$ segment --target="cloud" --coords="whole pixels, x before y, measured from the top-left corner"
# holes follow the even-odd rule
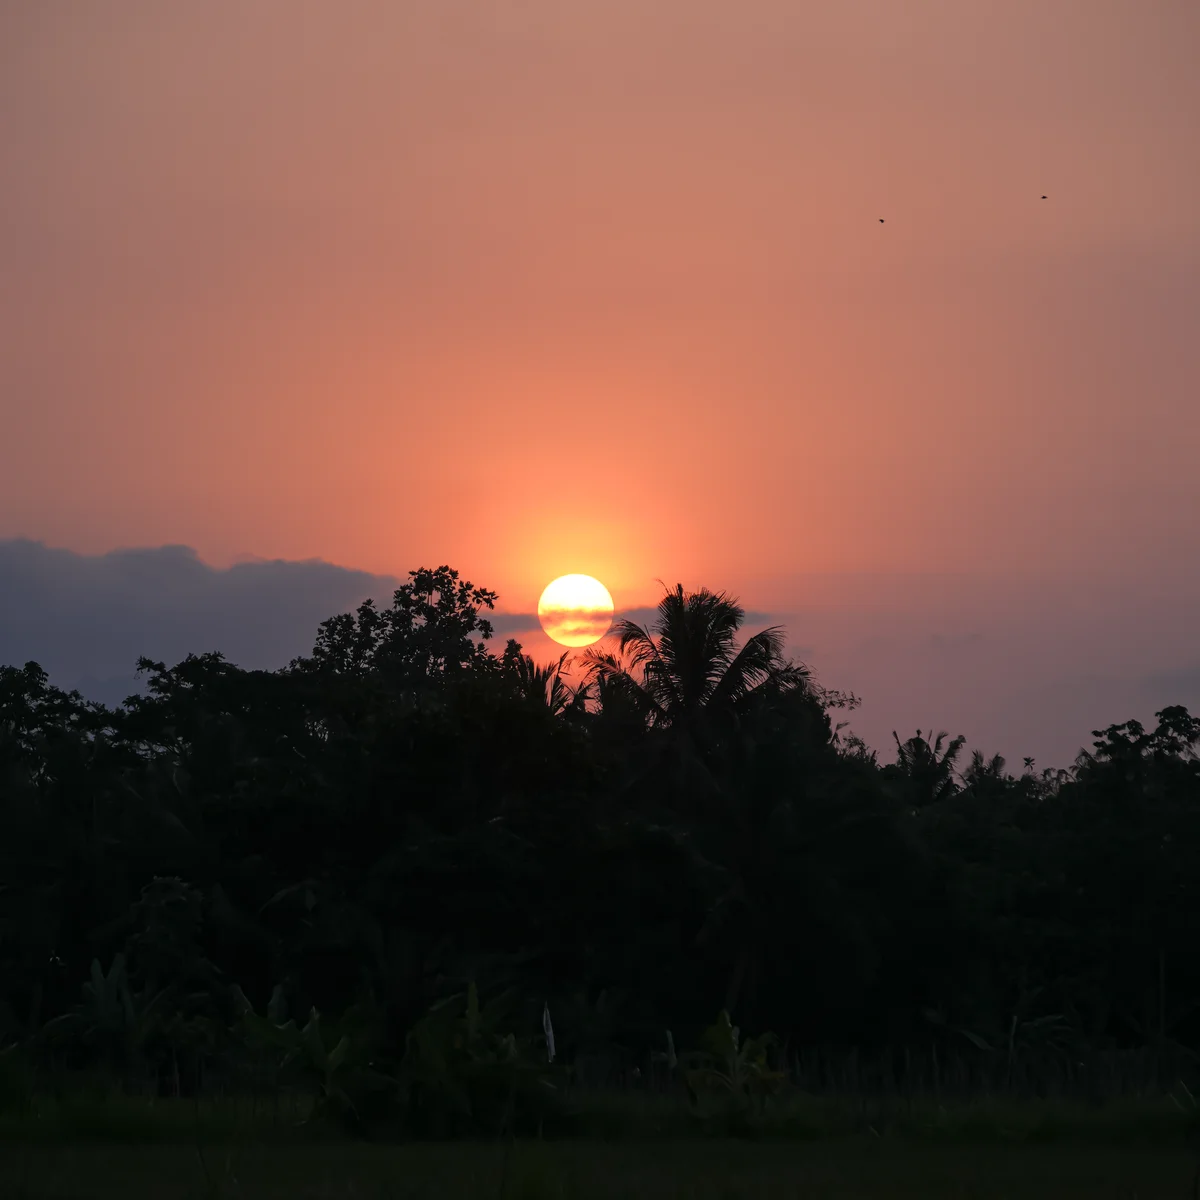
[[[310,650],[320,621],[353,608],[370,595],[386,605],[399,580],[319,561],[254,560],[219,569],[206,565],[190,547],[173,545],[146,549],[124,549],[90,557],[21,538],[0,543],[0,665],[39,661],[58,686],[79,688],[86,696],[113,704],[137,689],[136,660],[141,655],[173,664],[192,652],[219,650],[241,667],[273,669]]]
[[[496,612],[487,615],[493,626],[495,635],[507,637],[523,633],[541,633],[541,624],[537,612],[522,613]],[[655,606],[642,606],[617,611],[613,619],[627,619],[643,626],[649,625],[658,613]],[[745,628],[748,633],[756,632],[762,627],[772,624],[785,624],[784,620],[772,614],[752,611],[745,614]]]
[[[492,625],[495,636],[511,636],[518,633],[538,631],[540,627],[539,619],[536,613],[522,613],[495,612],[484,614]]]
[[[813,647],[804,657],[824,685],[856,693],[863,705],[850,716],[852,728],[887,759],[893,754],[892,729],[907,737],[919,727],[966,735],[969,748],[1001,753],[1012,763],[1032,754],[1041,766],[1069,766],[1080,748],[1092,745],[1091,731],[1133,718],[1152,725],[1155,711],[1173,703],[1200,710],[1200,649],[1194,617],[1200,602],[1200,580],[1191,561],[1183,556],[1169,571],[1135,572],[1101,561],[1091,570],[966,573],[818,573],[761,580],[754,592],[759,605],[775,612],[795,643]]]
[[[1147,697],[1156,703],[1193,705],[1200,704],[1200,664],[1188,667],[1158,672],[1147,675],[1142,681],[1142,688]]]

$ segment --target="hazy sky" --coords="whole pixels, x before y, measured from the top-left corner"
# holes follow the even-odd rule
[[[780,615],[831,684],[860,688],[871,732],[933,722],[1013,754],[1089,741],[1081,720],[1122,720],[1200,679],[1200,415],[1200,5],[1194,0],[607,0],[441,0],[427,5],[314,0],[9,0],[0,3],[0,533],[94,555],[122,546],[187,545],[218,568],[245,556],[325,560],[379,576],[449,561],[526,613],[549,578],[573,570],[599,575],[625,609],[654,600],[657,579],[732,588],[754,609]]]

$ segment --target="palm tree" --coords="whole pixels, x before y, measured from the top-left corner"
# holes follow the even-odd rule
[[[542,666],[537,665],[530,656],[519,653],[508,658],[519,691],[528,701],[538,708],[546,708],[554,717],[562,716],[571,711],[579,711],[587,697],[585,689],[574,690],[567,684],[564,675],[568,664],[569,652],[562,654],[555,663]]]
[[[1005,758],[999,754],[993,755],[990,759],[986,758],[981,750],[976,749],[972,752],[971,761],[962,776],[964,783],[968,786],[986,781],[1005,781],[1007,763]]]
[[[932,730],[924,736],[918,728],[915,736],[902,742],[894,730],[893,736],[898,748],[897,760],[890,772],[903,776],[911,782],[914,801],[920,806],[941,801],[956,793],[954,768],[966,740],[962,735],[945,744],[947,733],[943,731],[933,735]]]
[[[783,694],[804,687],[810,679],[807,669],[784,658],[784,633],[781,627],[768,628],[737,645],[739,631],[746,617],[743,607],[725,593],[702,589],[689,593],[679,584],[665,592],[648,627],[623,618],[615,622],[616,652],[591,649],[583,655],[586,673],[601,694],[630,703],[651,727],[694,727],[703,717],[736,713],[767,690]]]
[[[589,683],[595,688],[604,720],[639,721],[652,732],[665,733],[656,753],[639,753],[635,772],[650,796],[670,795],[669,825],[682,819],[688,846],[715,887],[712,909],[697,941],[722,945],[731,956],[725,1007],[731,1011],[752,991],[767,949],[764,917],[776,876],[768,845],[779,800],[777,759],[807,726],[810,707],[820,715],[822,744],[828,744],[829,728],[820,691],[806,668],[785,658],[783,629],[772,626],[738,643],[746,612],[729,594],[702,589],[690,593],[680,585],[664,592],[652,620],[644,626],[625,618],[614,623],[615,649],[586,651],[582,659]],[[717,820],[689,821],[704,812]],[[742,787],[737,780],[754,780],[754,786]],[[704,834],[719,829],[716,839]]]

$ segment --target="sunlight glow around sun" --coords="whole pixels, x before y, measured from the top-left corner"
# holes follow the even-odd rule
[[[538,605],[538,616],[545,633],[559,644],[575,648],[588,646],[600,640],[607,632],[611,624],[614,611],[612,597],[602,583],[590,576],[579,574],[569,574],[557,578],[544,589]]]

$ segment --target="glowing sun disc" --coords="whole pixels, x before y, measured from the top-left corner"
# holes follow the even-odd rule
[[[538,604],[538,616],[545,633],[558,643],[570,647],[584,647],[599,641],[608,631],[612,621],[614,606],[610,593],[598,580],[583,574],[569,574],[556,579],[545,588]]]

